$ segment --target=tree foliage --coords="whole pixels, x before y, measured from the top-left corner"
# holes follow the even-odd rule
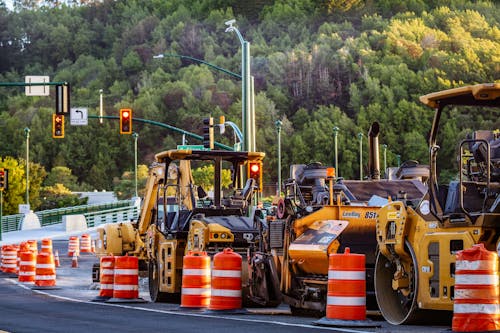
[[[49,75],[53,81],[71,82],[71,106],[87,107],[91,116],[99,113],[99,92],[102,88],[105,115],[118,115],[118,108],[131,107],[135,117],[166,123],[196,134],[202,134],[202,118],[223,115],[241,127],[241,83],[233,77],[192,60],[167,56],[173,54],[190,56],[237,73],[241,70],[241,44],[234,32],[225,33],[225,21],[234,18],[243,37],[251,43],[251,68],[254,78],[257,142],[257,149],[266,152],[264,181],[274,185],[278,177],[276,120],[282,120],[282,174],[287,176],[290,164],[317,162],[333,165],[333,127],[339,127],[339,176],[355,179],[359,174],[359,133],[366,133],[373,121],[381,123],[380,143],[388,146],[388,166],[395,165],[399,154],[402,160],[414,159],[427,163],[427,136],[432,120],[432,111],[419,103],[418,96],[435,91],[470,84],[499,81],[500,68],[500,10],[497,2],[450,0],[445,2],[420,0],[404,1],[388,0],[374,1],[352,0],[237,1],[229,0],[150,1],[140,0],[114,1],[35,1],[15,0],[14,11],[0,5],[0,82],[21,82],[25,75]],[[62,181],[66,187],[117,191],[120,198],[132,195],[130,184],[134,162],[134,143],[131,137],[118,134],[118,122],[110,118],[99,124],[98,119],[89,119],[89,126],[71,126],[66,121],[66,135],[62,141],[51,138],[51,117],[54,107],[54,91],[47,97],[26,97],[22,88],[0,87],[0,154],[12,169],[13,184],[8,194],[8,209],[12,211],[21,202],[26,185],[22,162],[26,149],[23,128],[31,128],[30,163],[31,179],[30,194],[37,206],[44,170],[52,170],[46,183],[54,186]],[[497,115],[487,114],[447,119],[444,135],[450,148],[442,149],[442,170],[452,175],[455,169],[456,142],[473,129],[500,127]],[[158,151],[170,149],[183,142],[183,135],[156,126],[135,122],[132,129],[138,133],[139,163],[148,165]],[[232,146],[235,140],[231,129],[216,135],[216,140]],[[361,158],[367,162],[366,134]],[[168,55],[161,60],[152,57],[159,53]],[[201,143],[188,137],[189,144]]]

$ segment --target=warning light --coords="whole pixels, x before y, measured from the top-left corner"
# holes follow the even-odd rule
[[[132,110],[130,109],[120,109],[120,134],[132,134]]]
[[[249,162],[248,169],[248,178],[252,178],[256,180],[256,185],[258,186],[258,190],[262,192],[262,162],[258,161],[260,162]]]

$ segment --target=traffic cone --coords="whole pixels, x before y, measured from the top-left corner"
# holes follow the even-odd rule
[[[95,240],[93,240],[91,244],[91,253],[95,253]]]
[[[60,263],[58,250],[56,250],[55,253],[54,257],[55,267],[60,267]]]
[[[76,252],[73,253],[72,262],[72,266],[70,267],[75,268],[76,268],[80,267],[78,265],[78,258],[76,254]]]

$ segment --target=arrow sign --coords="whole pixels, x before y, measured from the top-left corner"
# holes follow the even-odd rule
[[[70,111],[70,125],[88,125],[88,108],[80,107],[76,108],[71,108]]]

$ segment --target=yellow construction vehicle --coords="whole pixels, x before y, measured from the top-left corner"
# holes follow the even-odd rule
[[[380,179],[378,152],[378,140],[379,124],[373,123],[368,136],[370,141],[369,180],[334,180],[334,169],[323,166],[318,162],[307,165],[291,165],[290,170],[290,177],[285,183],[285,197],[277,203],[277,218],[269,218],[267,225],[262,231],[263,236],[257,252],[253,253],[251,261],[250,292],[253,302],[264,305],[275,305],[282,301],[289,304],[293,314],[323,315],[326,309],[328,277],[328,260],[331,253],[343,253],[345,248],[349,247],[352,253],[366,254],[367,282],[368,297],[366,306],[372,310],[376,309],[373,282],[373,272],[376,251],[375,224],[380,207],[390,200],[403,200],[409,204],[417,204],[427,189],[423,182],[428,176],[428,169],[415,163],[407,164],[396,172],[400,177],[396,179]],[[404,172],[406,168],[411,168],[412,172]]]
[[[428,322],[434,318],[448,318],[452,315],[454,293],[455,253],[478,243],[483,243],[488,250],[495,251],[499,247],[500,231],[500,140],[498,130],[477,130],[458,144],[458,161],[457,180],[445,185],[440,183],[438,177],[438,134],[441,119],[446,119],[444,112],[449,110],[451,118],[459,106],[468,106],[467,112],[471,114],[470,106],[497,107],[487,109],[497,115],[493,120],[498,122],[498,112],[500,105],[500,83],[467,86],[433,93],[420,97],[420,102],[436,110],[429,139],[430,165],[430,175],[427,192],[417,206],[409,206],[403,201],[396,201],[389,203],[380,209],[376,225],[376,238],[379,249],[375,265],[375,289],[378,306],[385,319],[392,324],[403,324]]]
[[[189,251],[204,251],[212,255],[226,247],[230,247],[246,259],[247,251],[258,243],[259,231],[257,227],[261,217],[256,215],[253,206],[252,199],[258,188],[256,179],[250,177],[243,186],[242,171],[247,164],[254,163],[260,164],[265,154],[261,152],[242,152],[219,150],[208,150],[197,148],[197,150],[187,149],[171,150],[158,153],[150,170],[139,218],[136,223],[126,222],[106,225],[99,229],[99,241],[96,249],[97,255],[134,255],[140,259],[140,267],[148,272],[151,301],[167,301],[179,299],[182,279],[183,257]],[[193,182],[192,168],[214,167],[212,196]],[[223,191],[223,174],[230,174],[231,182],[230,189]],[[244,284],[242,287],[245,293],[247,280],[244,269],[242,279]]]

